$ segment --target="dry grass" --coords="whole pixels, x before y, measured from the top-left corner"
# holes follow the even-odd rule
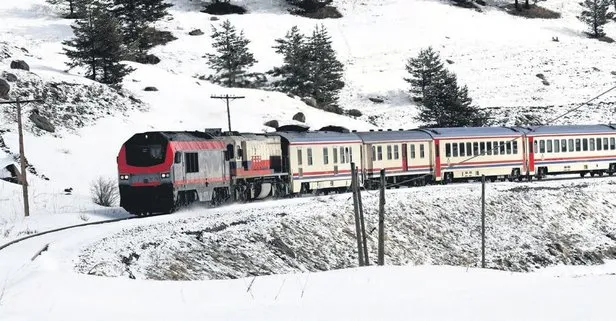
[[[94,203],[102,206],[109,207],[113,206],[116,204],[119,197],[119,194],[117,190],[117,183],[115,180],[107,178],[100,177],[91,184],[91,196]]]
[[[515,9],[515,4],[509,4],[504,8],[509,14],[522,17],[534,19],[557,19],[561,17],[560,13],[547,9],[537,5],[531,4],[529,9],[524,8],[524,3],[520,3],[519,9]]]

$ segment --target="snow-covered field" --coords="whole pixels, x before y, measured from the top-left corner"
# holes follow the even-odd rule
[[[266,203],[235,205],[215,210],[193,209],[174,215],[71,230],[26,241],[0,252],[0,320],[166,320],[207,319],[234,320],[355,320],[359,319],[486,320],[614,320],[610,298],[616,267],[613,263],[589,267],[554,267],[526,273],[473,269],[479,262],[479,185],[451,185],[388,192],[388,263],[402,266],[357,268],[349,194]],[[22,218],[21,187],[0,180],[0,243],[52,227],[127,216],[123,209],[94,206],[89,197],[89,183],[97,177],[116,177],[115,158],[121,143],[136,132],[148,130],[197,130],[209,127],[227,128],[225,102],[209,98],[219,94],[245,95],[246,99],[232,101],[233,130],[262,132],[269,129],[262,124],[272,118],[289,125],[295,113],[302,111],[312,129],[333,124],[355,129],[415,127],[415,106],[408,100],[404,66],[407,59],[429,45],[438,50],[480,107],[500,107],[497,117],[512,123],[518,114],[530,112],[547,119],[613,86],[615,66],[614,45],[585,38],[577,1],[553,0],[538,3],[563,15],[559,20],[537,20],[514,17],[493,6],[479,12],[451,6],[445,1],[421,0],[335,0],[345,18],[319,21],[288,15],[282,0],[236,0],[251,11],[247,15],[227,17],[253,41],[250,46],[259,62],[252,71],[265,72],[283,59],[273,52],[274,40],[296,24],[306,33],[322,22],[329,30],[345,70],[346,87],[340,95],[343,109],[360,109],[365,115],[357,120],[316,110],[282,93],[223,88],[195,78],[211,72],[201,56],[210,51],[210,16],[197,11],[197,1],[173,0],[172,16],[156,24],[159,29],[172,32],[178,39],[151,51],[163,60],[157,65],[130,64],[137,70],[126,77],[122,94],[85,80],[76,69],[67,72],[61,42],[71,37],[70,21],[63,19],[43,0],[0,1],[0,78],[11,72],[17,76],[13,92],[46,92],[55,98],[46,106],[57,118],[55,134],[41,133],[26,119],[25,152],[34,173],[29,175],[32,217]],[[514,271],[531,270],[547,265],[596,263],[615,255],[614,177],[594,180],[490,184],[488,196],[488,266]],[[582,123],[609,122],[614,119],[614,92],[559,121]],[[14,116],[5,105],[0,113],[0,153],[17,154],[18,144]],[[364,192],[369,232],[375,227],[376,195]],[[10,70],[12,59],[24,59],[30,66],[30,72]],[[616,37],[616,24],[612,21],[605,27],[608,36]],[[376,235],[374,230],[368,238],[374,260]],[[200,28],[207,34],[189,37],[189,31]],[[33,255],[48,243],[50,248],[32,261]],[[369,97],[384,98],[382,105],[368,101]],[[144,92],[146,86],[157,86],[158,92]],[[152,281],[170,278],[201,281]],[[543,85],[538,74],[543,74],[551,85]],[[111,279],[88,274],[118,276]],[[25,107],[26,118],[34,104]],[[208,278],[240,278],[212,281]]]

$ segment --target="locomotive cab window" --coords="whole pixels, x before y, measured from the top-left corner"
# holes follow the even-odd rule
[[[199,171],[198,153],[185,153],[185,165],[186,173],[195,173]]]
[[[175,154],[174,159],[174,163],[178,164],[181,163],[182,159],[182,153],[178,151]]]

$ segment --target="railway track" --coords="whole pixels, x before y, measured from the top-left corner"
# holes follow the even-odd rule
[[[145,216],[132,216],[115,219],[105,220],[99,221],[66,226],[48,230],[18,238],[4,244],[0,245],[0,251],[10,246],[23,241],[45,235],[66,230],[89,226],[106,224],[129,220],[136,219],[145,219],[165,215],[173,215],[173,213],[168,214],[163,213],[159,214],[153,214]],[[514,181],[511,183],[535,183],[559,181],[575,181],[587,179],[606,179],[614,176],[607,176],[585,177],[559,177],[545,178],[541,180],[534,180],[530,182],[526,181]],[[461,184],[463,185],[476,183],[476,181],[461,181],[452,184]],[[417,187],[398,186],[390,189],[396,189],[401,188],[408,189],[415,188]],[[319,196],[315,194],[316,195],[304,195],[301,197],[310,197]],[[265,199],[257,202],[271,201],[272,200]],[[213,208],[211,207],[204,207],[204,209],[209,208]]]

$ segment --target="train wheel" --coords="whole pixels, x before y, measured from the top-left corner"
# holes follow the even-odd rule
[[[605,174],[604,173],[603,171],[599,171],[598,174],[599,177],[601,177]]]

